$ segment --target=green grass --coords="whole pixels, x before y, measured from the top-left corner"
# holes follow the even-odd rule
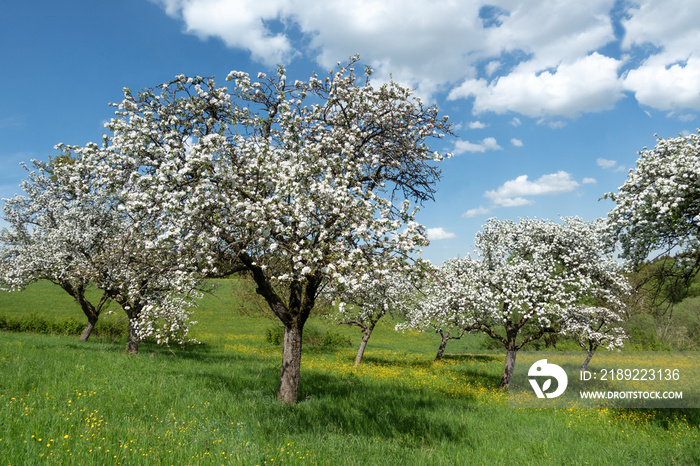
[[[216,297],[208,295],[197,312],[198,325],[193,328],[193,336],[204,343],[170,348],[143,343],[138,356],[125,355],[123,342],[100,337],[83,344],[74,337],[0,332],[0,464],[127,464],[131,465],[190,464],[374,464],[700,464],[700,431],[695,414],[666,411],[562,410],[518,410],[508,408],[505,394],[496,389],[503,363],[502,354],[453,355],[440,362],[432,361],[439,341],[435,334],[395,333],[389,321],[379,326],[369,343],[362,366],[353,367],[355,347],[361,337],[356,329],[335,326],[316,316],[313,325],[336,330],[352,338],[353,348],[306,347],[303,354],[299,404],[292,406],[279,404],[275,398],[280,370],[281,348],[265,342],[265,331],[274,321],[233,312],[242,303],[235,283],[222,281]],[[19,302],[41,302],[42,298],[23,295],[47,291],[39,287],[16,296],[0,294],[0,315]],[[49,300],[50,306],[26,309],[62,318],[80,310],[60,307],[57,300]],[[451,342],[447,352],[472,353],[479,348],[479,339]]]

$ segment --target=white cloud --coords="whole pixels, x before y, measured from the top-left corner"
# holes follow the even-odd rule
[[[563,128],[567,126],[567,122],[561,120],[553,121],[549,121],[549,122],[544,119],[543,119],[538,122],[538,124],[544,124],[546,123],[550,128],[555,129],[559,129]]]
[[[526,64],[518,67],[510,74],[499,78],[490,83],[483,79],[468,79],[460,86],[450,91],[449,98],[453,99],[474,97],[474,113],[493,112],[501,114],[511,111],[535,118],[556,116],[575,117],[585,112],[594,112],[611,109],[617,101],[623,97],[622,85],[618,77],[618,70],[621,64],[618,60],[595,53],[569,64],[563,64],[553,71],[546,69],[532,69]]]
[[[452,239],[457,237],[454,233],[448,232],[442,227],[437,227],[435,228],[428,228],[427,233],[428,239],[432,241],[439,240]]]
[[[524,196],[553,195],[568,192],[577,188],[580,184],[571,178],[570,174],[564,171],[560,171],[556,173],[545,175],[534,181],[529,181],[527,175],[520,176],[513,180],[509,180],[495,190],[487,191],[484,195],[492,201],[495,205],[503,207],[511,207],[532,204],[533,201]]]
[[[583,184],[597,184],[597,180],[594,178],[584,178],[582,181]]]
[[[465,140],[460,140],[455,143],[455,147],[453,151],[454,154],[457,155],[467,152],[477,152],[481,153],[492,150],[502,150],[502,147],[498,144],[496,139],[492,137],[484,138],[480,143],[473,143],[469,141]]]
[[[488,126],[480,121],[473,121],[469,123],[468,127],[471,129],[482,129],[487,127]]]
[[[700,45],[700,30],[698,26],[700,19],[700,3],[695,0],[674,0],[670,1],[648,0],[636,0],[627,11],[627,17],[621,22],[626,32],[621,44],[624,50],[629,50],[636,46],[653,45],[661,50],[654,56],[652,60],[667,60],[671,63],[698,53]]]
[[[683,63],[676,63],[671,65],[647,62],[637,69],[629,71],[624,81],[625,88],[633,92],[637,100],[642,104],[664,111],[683,109],[689,109],[700,110],[700,57],[692,57]]]
[[[220,38],[229,47],[249,50],[253,59],[270,66],[288,62],[294,54],[292,45],[288,37],[283,33],[273,33],[264,22],[279,19],[285,2],[281,0],[251,1],[240,0],[236,1],[224,0],[155,0],[164,7],[167,15],[184,20],[187,32],[194,34],[203,39],[212,36]]]
[[[478,216],[491,214],[491,209],[483,207],[484,206],[479,206],[478,208],[470,209],[461,215],[466,218],[472,218]]]
[[[502,63],[498,61],[495,60],[488,63],[485,68],[487,75],[492,76],[502,65]]]
[[[622,165],[618,165],[618,162],[614,160],[610,160],[602,158],[598,158],[596,162],[598,166],[604,169],[608,170],[612,170],[615,172],[624,172],[626,169],[626,167]]]
[[[646,0],[637,0],[627,13],[628,17],[621,22],[626,31],[622,43],[623,50],[637,50],[652,49],[656,52],[646,57],[638,68],[629,71],[624,80],[625,89],[634,93],[635,97],[641,104],[665,111],[680,111],[684,109],[700,110],[700,33],[700,3],[695,0],[676,0],[669,2]]]
[[[501,27],[488,29],[488,38],[490,45],[502,51],[522,51],[532,56],[532,62],[535,67],[551,67],[563,62],[577,59],[615,40],[614,30],[609,12],[615,4],[615,0],[591,0],[584,2],[572,2],[568,0],[522,0],[515,2],[508,2],[504,8],[508,10],[508,15],[504,16]]]
[[[167,14],[183,22],[185,31],[203,38],[217,37],[230,47],[249,51],[253,59],[267,65],[288,64],[301,54],[327,69],[357,53],[375,68],[377,80],[385,80],[391,75],[397,81],[418,89],[418,95],[429,96],[438,91],[449,91],[452,98],[474,97],[474,111],[503,113],[511,111],[534,118],[551,117],[573,118],[583,113],[610,109],[629,91],[644,105],[664,110],[700,109],[700,98],[695,90],[700,86],[700,4],[695,0],[636,0],[632,2],[613,0],[590,0],[583,2],[564,0],[476,0],[468,2],[437,2],[425,0],[340,0],[325,2],[314,0],[151,0],[161,5]],[[635,61],[604,56],[605,46],[622,47]],[[612,14],[622,19],[623,33],[616,36]]]
[[[599,167],[606,169],[612,169],[616,167],[618,162],[614,160],[610,160],[602,158],[598,158],[596,162]]]
[[[523,147],[524,145],[523,141],[516,138],[512,138],[511,140],[511,144],[516,147]]]

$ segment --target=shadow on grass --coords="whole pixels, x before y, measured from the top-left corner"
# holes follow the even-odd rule
[[[237,397],[237,403],[247,405],[257,419],[274,419],[274,422],[263,422],[258,425],[259,433],[263,438],[282,439],[291,431],[296,434],[316,436],[331,432],[352,436],[396,440],[404,445],[417,447],[437,442],[469,442],[463,425],[454,422],[454,410],[458,409],[467,412],[473,409],[469,398],[453,399],[448,403],[436,393],[387,382],[363,379],[351,373],[340,375],[321,373],[314,371],[303,372],[299,392],[299,404],[287,405],[278,402],[275,397],[279,381],[279,367],[269,364],[250,371],[227,377],[204,371],[188,374],[192,378],[205,385],[208,390],[220,391],[226,396]]]
[[[439,389],[424,389],[403,383],[364,377],[351,372],[339,374],[310,370],[302,371],[298,404],[291,406],[277,402],[276,397],[280,373],[280,359],[254,354],[228,351],[220,347],[204,344],[167,348],[143,342],[139,356],[124,355],[124,341],[94,340],[83,342],[62,337],[28,336],[26,341],[46,350],[60,353],[62,349],[78,353],[90,354],[99,359],[99,353],[110,353],[140,360],[140,370],[149,367],[152,361],[154,371],[173,377],[186,379],[188,390],[204,390],[229,410],[240,412],[253,410],[255,419],[268,419],[257,427],[263,436],[277,436],[278,441],[288,432],[312,433],[339,432],[374,438],[388,438],[417,445],[427,442],[453,441],[468,442],[462,423],[455,421],[455,411],[459,420],[479,408],[472,397],[442,395]],[[633,416],[637,424],[657,425],[666,429],[682,420],[690,426],[700,426],[700,409],[631,410],[620,410],[620,417],[624,418],[639,410],[639,416]],[[499,382],[493,374],[458,364],[447,369],[466,383],[491,388]],[[432,360],[416,361],[385,358],[368,358],[373,364],[402,365],[406,367],[430,367]],[[460,361],[500,362],[498,355],[460,355],[447,358]]]

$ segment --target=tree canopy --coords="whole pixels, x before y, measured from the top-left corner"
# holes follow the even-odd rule
[[[507,387],[512,376],[516,353],[527,344],[551,333],[580,333],[581,322],[592,323],[592,319],[580,319],[589,306],[603,307],[609,310],[606,322],[616,322],[624,307],[621,297],[627,290],[627,282],[618,264],[608,255],[604,255],[604,240],[599,223],[588,223],[576,218],[567,218],[561,223],[535,219],[522,219],[518,222],[490,219],[476,238],[476,257],[457,258],[446,262],[433,282],[427,285],[425,304],[416,308],[417,315],[409,320],[420,324],[434,319],[467,330],[480,331],[500,342],[508,353],[501,381],[501,387]],[[596,333],[591,330],[585,333],[586,338],[607,337],[607,332]],[[597,344],[605,344],[606,340],[600,340]]]
[[[448,119],[439,117],[436,107],[425,107],[410,91],[393,82],[373,86],[369,67],[360,78],[354,70],[357,57],[322,79],[315,75],[306,82],[289,82],[282,66],[274,77],[259,74],[256,81],[242,71],[228,74],[233,88],[218,87],[211,78],[177,76],[173,81],[135,94],[126,89],[103,145],[75,149],[81,169],[100,173],[100,182],[120,203],[120,208],[130,216],[149,219],[149,225],[156,225],[161,232],[146,244],[150,247],[167,240],[182,254],[190,254],[204,276],[244,270],[252,276],[259,292],[286,328],[279,399],[293,403],[297,398],[303,326],[322,287],[331,282],[353,287],[362,270],[410,268],[412,255],[428,242],[424,227],[417,223],[411,201],[420,203],[432,199],[440,173],[436,165],[444,157],[430,148],[426,141],[450,134]]]
[[[621,247],[621,256],[637,267],[652,256],[676,256],[683,269],[692,276],[700,270],[700,133],[668,139],[659,138],[654,148],[640,151],[635,169],[630,171],[628,178],[616,193],[608,193],[605,197],[614,200],[615,205],[608,216],[611,237]]]

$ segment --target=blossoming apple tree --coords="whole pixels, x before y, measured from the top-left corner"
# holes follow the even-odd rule
[[[340,324],[345,324],[359,327],[362,331],[362,336],[354,364],[360,365],[368,342],[376,325],[385,315],[398,313],[411,292],[408,275],[379,270],[371,270],[358,277],[350,278],[351,286],[343,285],[337,290],[332,290],[332,295],[338,302],[338,311],[333,318]]]
[[[63,153],[48,163],[34,162],[35,169],[22,186],[27,195],[19,195],[5,201],[3,208],[11,228],[3,232],[2,281],[7,289],[20,289],[36,279],[47,279],[59,285],[75,298],[89,320],[81,339],[87,340],[105,304],[111,300],[120,304],[129,319],[129,337],[126,352],[137,353],[139,340],[153,336],[159,343],[174,339],[183,342],[188,330],[192,288],[196,274],[181,272],[182,263],[168,244],[153,245],[153,228],[141,217],[127,216],[118,207],[120,202],[97,183],[97,173],[82,170],[81,159],[84,154],[97,150],[97,145],[92,144],[83,148],[58,145]],[[103,292],[96,306],[84,294],[89,285]]]
[[[192,254],[182,254],[175,241],[162,227],[158,215],[152,211],[144,210],[127,211],[123,206],[125,191],[115,192],[103,179],[101,173],[87,169],[84,162],[100,156],[106,147],[88,143],[85,147],[59,145],[64,157],[70,159],[72,163],[60,165],[55,171],[68,184],[72,184],[73,190],[88,200],[93,215],[112,219],[111,235],[104,237],[98,252],[89,257],[94,284],[122,307],[129,320],[127,353],[137,353],[139,341],[151,336],[159,343],[168,343],[171,339],[181,344],[188,340],[189,326],[197,322],[191,321],[192,310],[201,294],[195,289],[201,278],[199,264]]]
[[[275,76],[258,75],[257,81],[241,71],[228,75],[233,88],[217,87],[212,79],[177,77],[172,82],[135,94],[127,90],[109,127],[112,133],[103,150],[85,164],[90,169],[98,171],[122,201],[125,211],[157,214],[162,235],[176,242],[180,251],[198,255],[205,275],[245,270],[257,284],[257,290],[285,327],[279,400],[295,403],[298,392],[303,327],[323,286],[332,283],[355,286],[347,277],[362,275],[357,271],[409,267],[411,254],[427,243],[425,229],[415,221],[411,200],[431,200],[439,173],[435,163],[443,158],[429,147],[426,140],[449,134],[449,123],[432,107],[425,107],[410,91],[392,82],[374,87],[368,67],[363,77],[356,76],[354,68],[359,59],[355,58],[323,79],[315,75],[305,82],[290,82],[281,66]],[[220,270],[223,263],[231,264],[227,270]]]
[[[608,215],[610,235],[621,249],[621,256],[629,261],[636,268],[651,257],[674,256],[675,260],[660,260],[654,267],[655,273],[648,278],[661,283],[687,284],[700,270],[700,133],[666,139],[659,138],[654,148],[640,151],[635,169],[630,171],[628,178],[616,193],[608,193],[605,197],[614,200],[615,206]]]
[[[618,325],[624,320],[622,314],[605,307],[591,306],[573,306],[570,310],[565,322],[564,334],[574,338],[586,353],[586,357],[580,370],[585,370],[597,349],[602,346],[610,350],[621,349],[627,336],[623,328]]]
[[[404,330],[411,328],[423,331],[434,331],[440,335],[441,339],[435,359],[441,360],[448,342],[459,339],[468,332],[475,329],[469,306],[469,295],[463,292],[462,286],[467,286],[469,268],[475,262],[458,259],[450,259],[439,267],[433,266],[429,267],[421,280],[413,281],[414,289],[404,295],[403,306],[404,322],[397,324],[396,330]]]
[[[33,160],[33,168],[23,182],[22,187],[26,194],[3,200],[3,218],[9,223],[9,229],[3,229],[0,239],[0,290],[15,291],[23,289],[31,282],[41,279],[48,280],[60,286],[78,302],[88,321],[79,340],[87,341],[103,309],[109,301],[108,293],[104,291],[96,304],[85,295],[91,281],[89,259],[99,252],[105,237],[112,234],[110,230],[114,224],[101,212],[100,218],[90,216],[74,192],[61,184],[52,173],[52,164]]]
[[[507,354],[500,385],[505,388],[509,385],[515,364],[516,352],[532,341],[542,338],[545,334],[567,332],[569,321],[584,303],[595,303],[618,314],[624,307],[621,297],[627,290],[627,284],[618,264],[611,257],[602,255],[603,241],[599,224],[584,222],[577,218],[566,218],[562,223],[533,219],[522,219],[519,223],[490,219],[476,238],[477,258],[466,257],[451,260],[443,265],[443,281],[435,286],[425,308],[429,317],[433,308],[451,309],[462,328],[481,331],[503,344]]]

